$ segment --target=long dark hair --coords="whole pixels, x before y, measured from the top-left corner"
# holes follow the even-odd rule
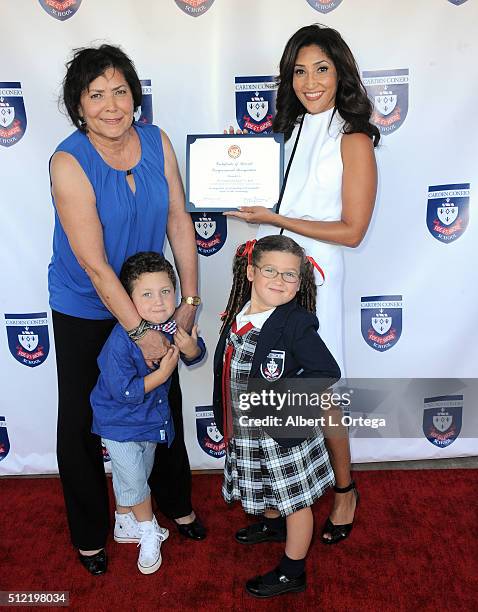
[[[286,252],[297,256],[301,260],[300,271],[300,288],[296,295],[297,303],[315,314],[316,310],[316,297],[317,291],[314,274],[313,266],[305,255],[304,249],[289,237],[281,235],[272,235],[264,237],[257,241],[253,241],[242,244],[238,247],[233,262],[233,282],[226,310],[222,316],[223,323],[221,332],[232,323],[237,315],[251,296],[251,284],[247,278],[247,268],[249,261],[254,265],[258,265],[264,253],[273,251]]]
[[[365,133],[373,140],[374,146],[378,145],[380,138],[379,129],[370,122],[373,107],[359,74],[358,66],[350,49],[339,33],[334,29],[318,24],[314,24],[300,29],[290,38],[285,47],[280,63],[279,85],[277,93],[276,108],[277,112],[273,124],[273,131],[285,134],[285,139],[289,139],[299,116],[307,112],[305,108],[296,96],[293,87],[294,68],[298,52],[302,47],[317,45],[334,64],[337,74],[337,89],[335,101],[335,109],[345,121],[344,133]]]
[[[73,49],[73,58],[66,63],[67,71],[63,83],[62,102],[73,124],[84,133],[87,129],[79,110],[81,95],[97,77],[101,76],[110,68],[116,69],[122,72],[132,92],[134,111],[140,106],[142,98],[142,86],[132,60],[122,51],[120,47],[107,44],[103,44],[98,47]]]

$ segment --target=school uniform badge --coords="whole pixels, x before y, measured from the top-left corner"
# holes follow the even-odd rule
[[[60,21],[64,21],[70,18],[79,10],[82,0],[38,0],[43,9],[51,16]]]
[[[4,416],[0,416],[0,461],[6,458],[9,452],[10,448],[10,443],[7,429],[6,420]]]
[[[20,82],[0,82],[0,146],[9,147],[17,143],[23,136],[26,130],[27,124],[27,120],[22,91]]]
[[[371,119],[373,123],[377,126],[381,134],[388,134],[398,129],[403,123],[408,113],[409,87],[409,69],[396,69],[394,70],[364,71],[362,74],[364,84],[374,107]]]
[[[463,395],[450,395],[446,396],[439,396],[424,399],[423,426],[423,431],[427,440],[439,448],[446,448],[456,440],[460,433],[462,425],[463,399]]]
[[[341,4],[342,0],[307,0],[308,4],[317,11],[322,13],[326,13],[330,12],[334,10]]]
[[[389,296],[370,296],[361,298],[361,329],[363,338],[369,346],[378,351],[386,351],[393,347],[398,341],[401,335],[402,329],[402,295],[391,295]]]
[[[260,370],[261,374],[266,380],[271,382],[278,380],[282,376],[284,372],[285,360],[285,351],[274,350],[269,353],[267,357],[263,363],[261,363]]]
[[[202,213],[191,213],[191,217],[194,225],[196,237],[197,250],[200,255],[207,256],[215,255],[225,244],[227,237],[227,218],[220,213],[200,212]]]
[[[428,187],[428,199],[426,219],[428,229],[434,238],[446,244],[457,240],[465,231],[468,225],[469,219],[469,205],[470,183],[463,183],[461,184],[451,184],[432,186]]]
[[[137,123],[142,123],[153,124],[152,92],[151,79],[141,79],[142,95],[141,104],[134,114],[134,118]]]
[[[266,134],[272,132],[272,123],[275,111],[277,88],[278,86],[274,76],[245,76],[235,78],[236,120],[241,130],[247,129],[249,132]]]
[[[184,12],[188,15],[195,17],[198,17],[204,14],[211,7],[215,0],[175,0],[176,5]]]
[[[225,453],[225,445],[223,437],[219,431],[214,420],[214,416],[212,406],[196,406],[196,422],[197,438],[199,445],[206,454],[217,459],[224,457]]]
[[[49,342],[47,312],[40,313],[18,314],[5,314],[5,321],[10,352],[17,361],[29,367],[35,367],[42,364],[47,358],[49,351]]]

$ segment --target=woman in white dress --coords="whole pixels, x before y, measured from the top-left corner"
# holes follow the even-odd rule
[[[366,233],[374,207],[377,179],[374,149],[380,138],[378,129],[370,123],[372,106],[361,80],[356,62],[348,46],[336,30],[317,24],[299,29],[287,43],[281,59],[274,131],[285,133],[287,170],[278,212],[273,212],[263,207],[240,208],[238,212],[224,213],[260,225],[257,238],[270,234],[283,233],[298,242],[320,267],[323,273],[315,272],[318,288],[317,311],[320,326],[319,333],[345,374],[343,354],[343,247],[357,247]],[[322,542],[330,544],[344,540],[350,533],[358,500],[358,493],[350,472],[350,450],[348,436],[328,437],[327,445],[336,480],[334,506],[322,532]],[[263,536],[274,538],[274,513],[270,511]]]

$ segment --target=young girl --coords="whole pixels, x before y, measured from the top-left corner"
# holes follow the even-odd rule
[[[233,266],[233,283],[214,360],[214,413],[217,426],[226,439],[231,435],[231,423],[235,426],[240,421],[239,396],[247,391],[255,378],[273,386],[270,381],[298,377],[320,379],[326,377],[330,383],[340,379],[340,369],[318,334],[318,321],[314,313],[316,289],[312,264],[307,259],[302,248],[291,238],[277,235],[250,242],[238,248]],[[285,553],[276,569],[247,581],[246,590],[255,597],[269,597],[287,592],[301,592],[306,588],[305,559],[313,532],[312,505],[333,482],[333,474],[324,445],[323,435],[316,432],[309,439],[273,438],[262,428],[234,427],[227,447],[222,494],[226,502],[240,500],[246,513],[262,516],[261,521],[237,532],[236,539],[243,544],[286,540]]]
[[[93,412],[93,432],[101,436],[111,458],[113,481],[116,503],[114,538],[119,543],[137,542],[140,549],[137,565],[142,574],[151,574],[158,570],[162,561],[160,545],[169,535],[168,530],[159,526],[152,512],[150,490],[148,482],[153,466],[157,443],[173,444],[174,428],[168,400],[171,377],[177,365],[179,354],[188,366],[201,360],[205,353],[204,342],[197,335],[197,326],[193,327],[191,335],[170,320],[176,309],[175,289],[176,279],[173,267],[163,256],[155,252],[140,252],[130,257],[121,268],[120,279],[142,319],[140,332],[133,336],[117,323],[98,357],[100,376],[90,398]],[[147,329],[159,329],[172,344],[156,370],[149,370],[142,353],[136,342]]]

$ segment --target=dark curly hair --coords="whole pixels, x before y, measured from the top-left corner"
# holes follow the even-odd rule
[[[296,295],[297,303],[315,314],[316,310],[316,299],[317,289],[315,281],[313,266],[306,257],[304,249],[289,237],[282,235],[270,235],[260,239],[253,245],[252,254],[252,265],[258,265],[264,253],[273,251],[286,252],[297,256],[300,260],[300,288]],[[246,243],[239,246],[233,261],[233,282],[226,310],[221,317],[223,322],[221,332],[232,323],[237,315],[251,296],[251,284],[247,278],[248,257],[244,254],[247,247],[252,247],[252,243]]]
[[[129,257],[122,266],[119,277],[121,282],[129,295],[133,292],[135,282],[143,273],[166,272],[175,290],[176,288],[176,276],[172,265],[158,252],[139,252]]]
[[[379,144],[380,136],[379,129],[370,122],[373,106],[367,95],[366,89],[361,80],[357,64],[351,50],[341,36],[339,32],[334,29],[318,24],[314,24],[300,29],[290,38],[285,47],[280,63],[280,73],[277,79],[279,85],[277,93],[276,108],[277,112],[273,124],[273,131],[285,134],[285,140],[289,139],[299,117],[307,112],[305,108],[296,96],[293,87],[294,68],[297,56],[301,48],[313,45],[317,45],[334,64],[337,74],[337,88],[334,112],[338,112],[345,121],[344,134],[364,133],[372,139],[375,147]]]
[[[104,44],[96,48],[82,48],[74,49],[72,59],[66,63],[67,72],[63,81],[63,90],[61,100],[73,124],[82,131],[86,131],[86,127],[79,111],[80,101],[82,93],[87,90],[91,82],[111,68],[121,71],[132,92],[134,111],[140,106],[142,97],[142,87],[134,65],[130,58],[117,46]]]

